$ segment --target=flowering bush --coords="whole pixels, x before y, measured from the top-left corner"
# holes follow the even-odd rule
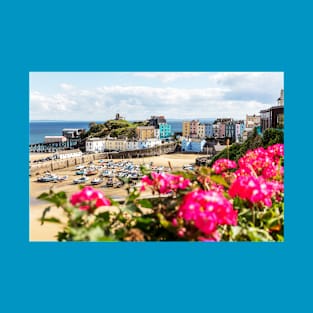
[[[221,159],[220,159],[215,162],[212,167],[212,170],[217,174],[227,171],[228,169],[232,169],[237,168],[237,166],[236,162],[228,159],[223,159],[225,158]]]
[[[282,143],[267,147],[248,151],[245,155],[236,162],[226,159],[217,160],[211,168],[199,167],[192,171],[185,172],[161,173],[149,172],[142,168],[146,175],[141,178],[141,188],[127,186],[128,196],[121,204],[109,199],[100,191],[88,186],[71,195],[69,204],[65,192],[54,193],[51,189],[49,193],[44,193],[38,197],[50,202],[63,209],[65,213],[65,220],[46,217],[47,209],[43,213],[42,222],[54,222],[63,224],[63,229],[57,235],[58,241],[284,241],[284,148]],[[152,191],[148,198],[143,196],[143,192]]]
[[[109,199],[107,199],[101,191],[96,190],[89,186],[85,186],[80,192],[75,193],[71,196],[70,201],[72,205],[77,206],[82,210],[90,211],[94,211],[97,208],[103,206],[109,206],[111,203]]]

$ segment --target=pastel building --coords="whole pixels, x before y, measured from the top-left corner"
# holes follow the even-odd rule
[[[154,138],[160,139],[160,130],[157,128],[155,128],[154,133]]]
[[[203,124],[199,124],[198,127],[198,137],[201,138],[205,138],[205,125]]]
[[[245,129],[245,125],[243,121],[240,121],[235,124],[235,141],[237,142],[241,142],[243,139],[243,134]]]
[[[188,121],[184,121],[182,125],[182,136],[185,137],[189,137],[190,135],[190,122]]]
[[[231,122],[225,124],[225,137],[227,138],[231,138],[229,139],[235,140],[236,127],[235,123]]]
[[[159,138],[161,139],[165,139],[169,138],[172,134],[171,125],[167,123],[159,123],[159,132],[160,136]]]
[[[261,120],[261,116],[259,115],[255,115],[255,114],[253,115],[246,115],[245,127],[249,128],[253,128],[259,126],[260,126]]]
[[[203,148],[206,142],[205,140],[189,138],[189,139],[184,138],[181,143],[181,147],[182,151],[187,152],[199,152],[203,151]]]
[[[99,138],[95,137],[94,138],[90,138],[86,140],[86,146],[85,144],[86,150],[86,152],[104,152],[102,151],[106,150],[105,141],[103,138]]]
[[[155,136],[155,127],[153,126],[138,126],[136,129],[136,134],[138,139],[141,140],[145,140],[150,138],[154,138]]]
[[[209,123],[203,125],[205,125],[205,137],[209,137],[209,138],[213,137],[213,124]]]
[[[195,138],[199,137],[198,136],[198,130],[199,124],[200,124],[198,120],[192,120],[190,123],[190,137]]]
[[[125,146],[126,150],[131,151],[131,150],[135,150],[139,149],[139,142],[137,141],[126,141]]]
[[[220,123],[219,126],[219,138],[225,138],[226,134],[226,125],[224,123]]]
[[[129,151],[133,150],[150,148],[156,146],[161,145],[162,141],[156,138],[152,138],[143,140],[126,140],[110,138],[89,138],[86,142],[86,152],[93,152],[98,153],[108,151]]]
[[[159,139],[155,138],[151,139],[150,139],[139,141],[138,144],[138,149],[144,149],[151,148],[156,146],[160,146],[162,143],[163,142]]]
[[[109,139],[105,141],[106,149],[107,150],[112,151],[123,151],[127,150],[126,147],[126,140],[120,139]]]
[[[212,125],[214,126],[212,126],[213,132],[213,136],[214,138],[218,138],[219,136],[219,132],[220,124],[216,124],[218,123]]]

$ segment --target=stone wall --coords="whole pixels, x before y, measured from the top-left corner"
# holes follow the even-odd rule
[[[73,167],[80,164],[84,163],[88,163],[96,160],[105,159],[125,159],[146,157],[151,156],[155,156],[163,154],[173,153],[175,151],[176,145],[175,143],[169,143],[161,146],[140,150],[127,151],[115,152],[99,153],[95,154],[87,154],[80,157],[71,158],[64,160],[59,160],[47,161],[43,163],[37,164],[32,164],[30,167],[30,175],[42,174],[47,171],[51,172],[57,170],[69,167]]]

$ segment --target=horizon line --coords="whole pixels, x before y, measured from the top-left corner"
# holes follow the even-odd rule
[[[30,122],[100,122],[104,121],[103,122],[110,120],[115,120],[114,117],[113,119],[101,120],[67,120],[59,119],[61,120],[55,119],[34,119],[28,121]],[[179,118],[166,118],[166,120],[179,120],[177,121],[186,120],[207,120],[205,119],[211,120],[220,118],[222,119],[226,118],[230,118],[237,119],[230,116],[228,117],[199,117]],[[128,121],[148,120],[149,118],[145,119],[129,119]],[[236,118],[240,120],[243,119],[245,118]]]

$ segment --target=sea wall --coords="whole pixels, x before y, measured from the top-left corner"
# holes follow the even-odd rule
[[[173,153],[176,148],[176,143],[170,143],[168,144],[164,144],[161,146],[140,150],[125,151],[117,152],[110,152],[90,154],[86,154],[81,157],[76,157],[63,160],[58,160],[48,161],[41,163],[31,164],[29,171],[30,175],[34,175],[41,174],[48,171],[51,172],[57,170],[75,166],[83,163],[87,163],[102,159],[126,159],[146,157],[151,156],[155,156],[163,154]]]

